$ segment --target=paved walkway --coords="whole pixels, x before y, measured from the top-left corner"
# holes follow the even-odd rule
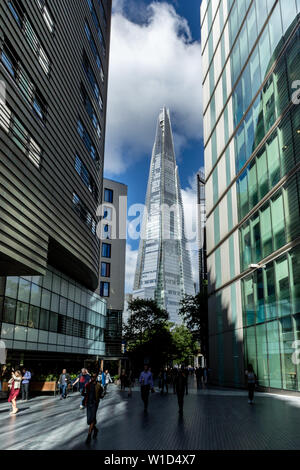
[[[86,446],[85,441],[87,430],[85,410],[79,410],[80,396],[77,392],[60,402],[59,398],[47,397],[35,398],[26,403],[19,402],[20,413],[16,416],[9,416],[8,403],[0,403],[0,449],[24,449],[29,450],[64,449],[139,450],[219,450],[300,449],[300,398],[266,394],[256,394],[254,406],[248,405],[246,392],[238,391],[211,389],[201,390],[191,389],[185,400],[184,417],[179,419],[176,396],[172,393],[162,396],[158,393],[151,395],[148,415],[144,416],[143,407],[138,388],[134,390],[132,398],[128,398],[126,392],[121,393],[116,386],[111,385],[107,396],[101,401],[98,413],[98,423],[100,430],[97,440]]]

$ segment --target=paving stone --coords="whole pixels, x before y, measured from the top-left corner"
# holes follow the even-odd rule
[[[86,446],[85,441],[87,435],[86,412],[79,409],[80,397],[78,393],[71,394],[66,400],[50,397],[41,397],[35,398],[26,403],[19,402],[20,413],[16,416],[9,416],[9,404],[1,402],[0,407],[0,428],[5,431],[0,433],[0,449],[24,449],[31,450],[62,449],[87,450],[91,449],[108,450],[253,450],[268,449],[289,450],[300,449],[300,398],[266,394],[256,394],[254,405],[249,405],[245,391],[210,389],[197,391],[192,381],[189,392],[185,398],[184,415],[181,419],[178,414],[177,399],[172,392],[167,395],[151,394],[149,402],[149,411],[146,417],[143,412],[143,407],[138,386],[134,389],[132,398],[128,398],[127,392],[122,392],[114,385],[110,386],[108,395],[101,401],[98,412],[98,426],[100,431],[97,440]]]

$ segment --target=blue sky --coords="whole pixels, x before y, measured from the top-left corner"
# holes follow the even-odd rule
[[[176,154],[184,200],[189,202],[194,192],[195,173],[203,166],[203,158],[201,88],[200,6],[202,0],[175,0],[163,1],[137,0],[113,0],[113,6],[108,107],[105,164],[105,176],[128,185],[128,206],[138,203],[144,204],[152,148],[155,136],[156,121],[161,107],[165,105],[170,108]],[[134,267],[138,245],[137,241],[128,240],[127,255],[127,263]],[[134,271],[131,267],[126,274],[126,292],[130,291]]]

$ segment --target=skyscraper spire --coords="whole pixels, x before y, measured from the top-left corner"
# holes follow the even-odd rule
[[[176,163],[169,110],[164,106],[159,115],[157,123],[156,136],[152,154],[146,198],[146,208],[143,220],[142,235],[140,243],[135,277],[133,297],[151,298],[156,300],[160,306],[169,312],[171,321],[179,323],[178,313],[180,300],[186,294],[194,294],[194,288],[191,271],[190,255],[186,248],[186,242],[184,232],[184,225],[183,208],[178,170]]]

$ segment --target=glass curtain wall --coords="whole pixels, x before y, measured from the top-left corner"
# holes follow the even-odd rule
[[[245,278],[242,282],[242,287],[244,310],[244,322],[246,337],[246,362],[251,363],[257,372],[260,386],[300,391],[300,369],[295,360],[297,346],[295,342],[300,339],[300,245],[266,265],[265,269],[258,270]]]

